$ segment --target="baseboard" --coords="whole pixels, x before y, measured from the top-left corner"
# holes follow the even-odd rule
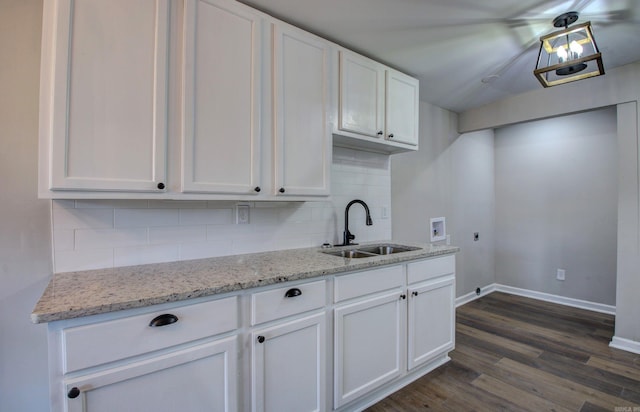
[[[480,294],[478,294],[474,291],[456,298],[455,303],[456,307],[461,306],[481,297],[491,293],[496,290],[496,284],[494,283],[481,288]]]
[[[640,342],[614,336],[611,341],[609,345],[610,347],[623,350],[634,353],[640,354]]]
[[[616,315],[616,310],[615,306],[608,305],[572,298],[535,291],[497,284],[495,286],[495,291],[507,293],[531,298],[549,302],[588,310],[607,314]]]
[[[455,305],[458,307],[496,291],[522,296],[568,306],[614,315],[616,314],[616,310],[615,306],[608,305],[546,293],[504,285],[494,283],[481,288],[481,293],[471,292],[456,298]]]

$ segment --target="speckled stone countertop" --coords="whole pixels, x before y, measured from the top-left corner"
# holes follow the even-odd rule
[[[457,252],[459,248],[452,246],[398,242],[372,242],[361,245],[388,244],[413,246],[421,249],[402,253],[354,259],[332,256],[321,252],[328,249],[314,248],[296,249],[193,260],[54,274],[49,284],[31,314],[32,323],[41,323],[74,318],[207,296],[284,282],[334,274]]]

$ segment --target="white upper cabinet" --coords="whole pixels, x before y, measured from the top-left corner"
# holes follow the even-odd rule
[[[339,70],[339,90],[338,125],[334,133],[334,144],[342,146],[389,153],[399,152],[418,149],[419,101],[419,81],[415,79],[367,58],[342,49],[340,53]]]
[[[418,112],[418,81],[234,0],[53,0],[44,2],[40,106],[39,175],[38,195],[43,198],[77,199],[145,199],[278,200],[307,201],[329,196],[332,144],[387,153],[417,150]]]
[[[275,194],[281,196],[326,196],[330,194],[329,182],[332,150],[331,129],[328,118],[330,105],[329,92],[329,47],[326,41],[286,25],[274,24],[273,29],[274,43],[273,58],[274,99],[274,148]]]
[[[260,125],[261,57],[262,28],[261,17],[246,7],[225,0],[186,0],[184,35],[184,103],[182,162],[182,192],[257,194],[261,191],[260,179],[261,155]]]
[[[376,138],[384,139],[385,77],[384,66],[355,54],[342,51],[340,55],[340,92],[339,129]]]
[[[160,191],[164,188],[166,174],[168,63],[169,9],[168,0],[145,0],[81,1],[62,0],[45,2],[43,20],[43,52],[42,56],[40,134],[41,194],[51,190],[137,191]]]
[[[392,141],[417,146],[419,137],[418,132],[419,106],[419,83],[416,79],[394,70],[386,70],[386,98],[385,119],[387,138]]]

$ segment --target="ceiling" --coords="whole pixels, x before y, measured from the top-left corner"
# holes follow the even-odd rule
[[[640,60],[640,0],[239,0],[267,13],[419,78],[421,100],[459,113],[504,97],[542,87],[533,75],[539,47],[539,37],[556,30],[552,24],[553,18],[567,11],[579,11],[579,23],[591,21],[595,38],[603,56],[605,70]]]

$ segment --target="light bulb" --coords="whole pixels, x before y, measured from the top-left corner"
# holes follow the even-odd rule
[[[569,47],[572,52],[576,54],[576,58],[580,57],[583,51],[583,47],[576,41],[575,40],[571,42]]]
[[[565,61],[567,59],[568,55],[566,50],[563,45],[559,46],[557,50],[557,54],[558,58],[561,63]]]

